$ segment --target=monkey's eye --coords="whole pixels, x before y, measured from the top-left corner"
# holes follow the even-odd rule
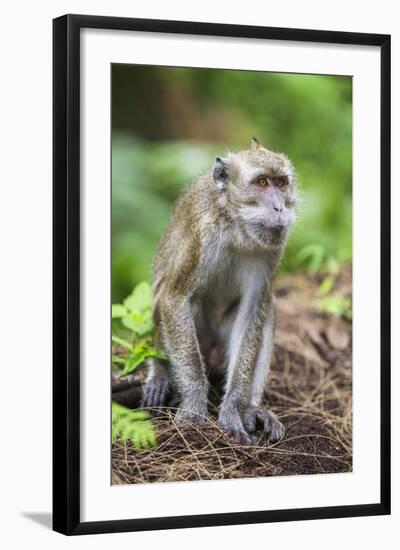
[[[268,182],[266,178],[264,177],[257,179],[257,184],[263,187],[267,186],[268,184]]]
[[[288,178],[285,176],[280,176],[282,177],[278,177],[274,178],[274,185],[277,187],[281,188],[287,185],[288,183]]]

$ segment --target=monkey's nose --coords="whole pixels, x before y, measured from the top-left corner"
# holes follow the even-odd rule
[[[283,208],[282,207],[274,206],[273,207],[274,211],[279,212],[279,213],[282,212]]]

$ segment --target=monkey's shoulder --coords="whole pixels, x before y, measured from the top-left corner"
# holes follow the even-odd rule
[[[206,225],[211,222],[215,223],[219,220],[224,209],[221,199],[221,195],[216,188],[210,170],[195,178],[186,188],[181,194],[176,203],[175,210],[175,216],[181,217],[185,221],[189,220],[201,226]]]
[[[176,247],[183,248],[195,248],[199,253],[211,241],[215,241],[220,233],[221,220],[223,220],[223,206],[219,200],[218,193],[212,181],[211,173],[204,173],[193,181],[181,194],[176,201],[173,213],[162,238],[159,249],[170,248],[176,251]]]

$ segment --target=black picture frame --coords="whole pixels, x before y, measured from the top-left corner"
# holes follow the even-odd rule
[[[390,514],[390,35],[220,24],[80,15],[66,15],[53,20],[53,287],[53,530],[68,535],[195,527],[378,515]],[[89,522],[81,522],[80,517],[80,239],[80,30],[85,28],[108,29],[131,31],[264,39],[371,46],[379,46],[381,51],[381,240],[381,334],[380,394],[381,404],[380,480],[381,486],[380,502],[368,504],[266,511],[260,511]]]

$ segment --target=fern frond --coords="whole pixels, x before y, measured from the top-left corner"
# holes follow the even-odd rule
[[[149,413],[139,410],[132,410],[112,401],[112,440],[124,443],[128,441],[132,442],[135,451],[138,452],[143,449],[146,449],[157,445],[156,427],[151,421]]]

